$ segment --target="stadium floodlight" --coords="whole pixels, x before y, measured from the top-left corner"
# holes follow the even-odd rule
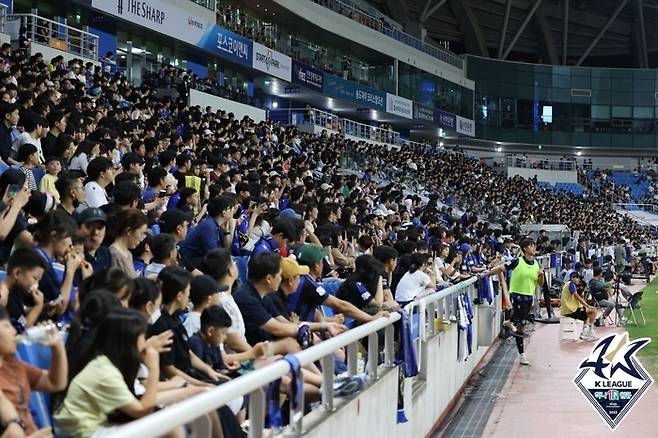
[[[502,152],[502,147],[497,147],[496,150],[496,152]]]
[[[582,155],[582,151],[577,151],[576,154],[577,156],[581,156]]]
[[[272,104],[272,108],[276,108],[274,109],[278,108],[278,103],[277,101],[273,101]]]

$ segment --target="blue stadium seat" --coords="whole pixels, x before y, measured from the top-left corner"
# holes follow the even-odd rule
[[[237,266],[238,272],[238,276],[239,282],[243,284],[247,282],[248,276],[248,264],[249,256],[238,256],[233,258]]]
[[[50,368],[51,358],[51,348],[40,344],[28,344],[18,343],[17,357],[21,360],[37,368],[46,369]],[[51,397],[48,393],[32,391],[29,405],[34,420],[38,428],[52,426],[53,422],[50,414],[51,402]]]
[[[42,179],[45,175],[46,173],[44,169],[36,168],[36,167],[32,169],[32,172],[34,176],[37,188],[38,187],[40,187],[40,183]]]

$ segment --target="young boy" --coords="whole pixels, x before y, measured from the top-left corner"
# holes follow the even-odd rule
[[[26,177],[26,183],[30,191],[34,191],[38,190],[35,178],[33,172],[33,168],[37,166],[39,162],[38,151],[36,146],[31,144],[24,144],[18,149],[17,160],[20,164],[20,170]]]
[[[206,307],[200,317],[200,330],[190,337],[188,344],[191,351],[213,369],[223,373],[227,373],[238,369],[241,361],[257,359],[264,355],[268,344],[262,342],[252,347],[249,351],[238,354],[222,354],[223,347],[232,319],[220,305],[211,305]],[[229,401],[228,405],[241,423],[244,419],[244,413],[242,409],[243,397]]]
[[[201,275],[193,278],[190,287],[190,296],[193,306],[193,310],[187,314],[183,324],[187,332],[188,337],[191,337],[201,329],[201,315],[204,310],[210,306],[219,304],[219,293],[229,289],[223,285],[220,286],[213,278],[208,275]]]
[[[5,308],[0,306],[0,391],[13,404],[18,417],[10,420],[11,424],[15,422],[19,425],[26,435],[43,437],[52,435],[49,428],[37,431],[29,406],[31,391],[55,392],[64,390],[67,383],[68,366],[66,352],[58,331],[53,329],[44,345],[51,346],[52,356],[50,368],[46,370],[35,368],[16,358],[17,349],[16,340],[16,331],[12,325],[9,314]],[[34,259],[40,259],[40,255],[36,254]],[[14,272],[21,269],[17,267]],[[4,425],[8,427],[7,421]]]
[[[39,190],[45,193],[50,193],[55,199],[58,204],[60,201],[60,196],[58,191],[55,185],[58,179],[58,176],[62,168],[60,160],[58,157],[49,157],[46,161],[46,173],[41,180]]]
[[[204,382],[194,377],[197,376],[204,380],[209,379],[216,383],[225,377],[210,367],[189,350],[187,333],[178,316],[181,312],[187,308],[190,294],[190,284],[193,276],[187,271],[176,266],[168,266],[161,271],[158,278],[162,285],[162,306],[161,315],[154,324],[150,326],[147,332],[147,337],[158,335],[170,329],[173,333],[173,343],[169,352],[160,353],[160,363],[163,374],[169,378],[179,376],[189,383],[198,386],[209,386]]]
[[[38,285],[47,267],[45,260],[32,248],[19,248],[12,253],[8,261],[6,278],[0,282],[0,306],[6,307],[12,323],[17,331],[21,334],[25,329],[34,325],[42,312],[44,303],[44,296],[38,289]]]

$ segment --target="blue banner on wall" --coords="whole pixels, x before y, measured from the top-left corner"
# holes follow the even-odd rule
[[[252,41],[219,26],[215,25],[203,37],[196,46],[215,53],[231,61],[250,67],[252,66],[253,46]]]
[[[435,123],[441,128],[445,129],[456,130],[456,117],[454,114],[440,110],[436,110],[435,113]]]
[[[323,87],[323,73],[319,70],[306,64],[297,61],[293,59],[292,64],[292,82],[309,88],[322,93]]]
[[[336,76],[328,74],[324,74],[324,84],[323,88],[324,94],[332,97],[346,99],[360,105],[365,105],[371,108],[385,111],[386,103],[386,94],[383,92],[370,87],[365,86],[352,82],[348,81]]]

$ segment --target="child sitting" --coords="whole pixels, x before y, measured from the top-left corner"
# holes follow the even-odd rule
[[[50,193],[55,199],[58,204],[60,199],[59,193],[55,185],[58,179],[58,176],[62,168],[62,166],[59,158],[55,156],[49,157],[46,161],[46,173],[41,180],[39,187],[39,191],[46,193]]]
[[[187,332],[188,337],[190,337],[199,331],[201,327],[201,313],[210,306],[219,304],[219,293],[228,289],[226,286],[218,284],[213,278],[208,275],[201,275],[193,278],[190,287],[190,298],[194,307],[192,311],[187,314],[184,322],[184,326]]]
[[[32,248],[19,248],[12,253],[8,261],[6,278],[0,283],[0,305],[7,308],[12,324],[19,333],[34,325],[42,312],[44,303],[44,296],[38,289],[39,282],[47,267],[45,260]]]
[[[23,144],[19,149],[17,157],[17,161],[21,163],[20,170],[26,177],[26,183],[30,191],[34,191],[38,190],[35,178],[32,169],[37,166],[39,162],[38,151],[37,146],[30,144]]]

